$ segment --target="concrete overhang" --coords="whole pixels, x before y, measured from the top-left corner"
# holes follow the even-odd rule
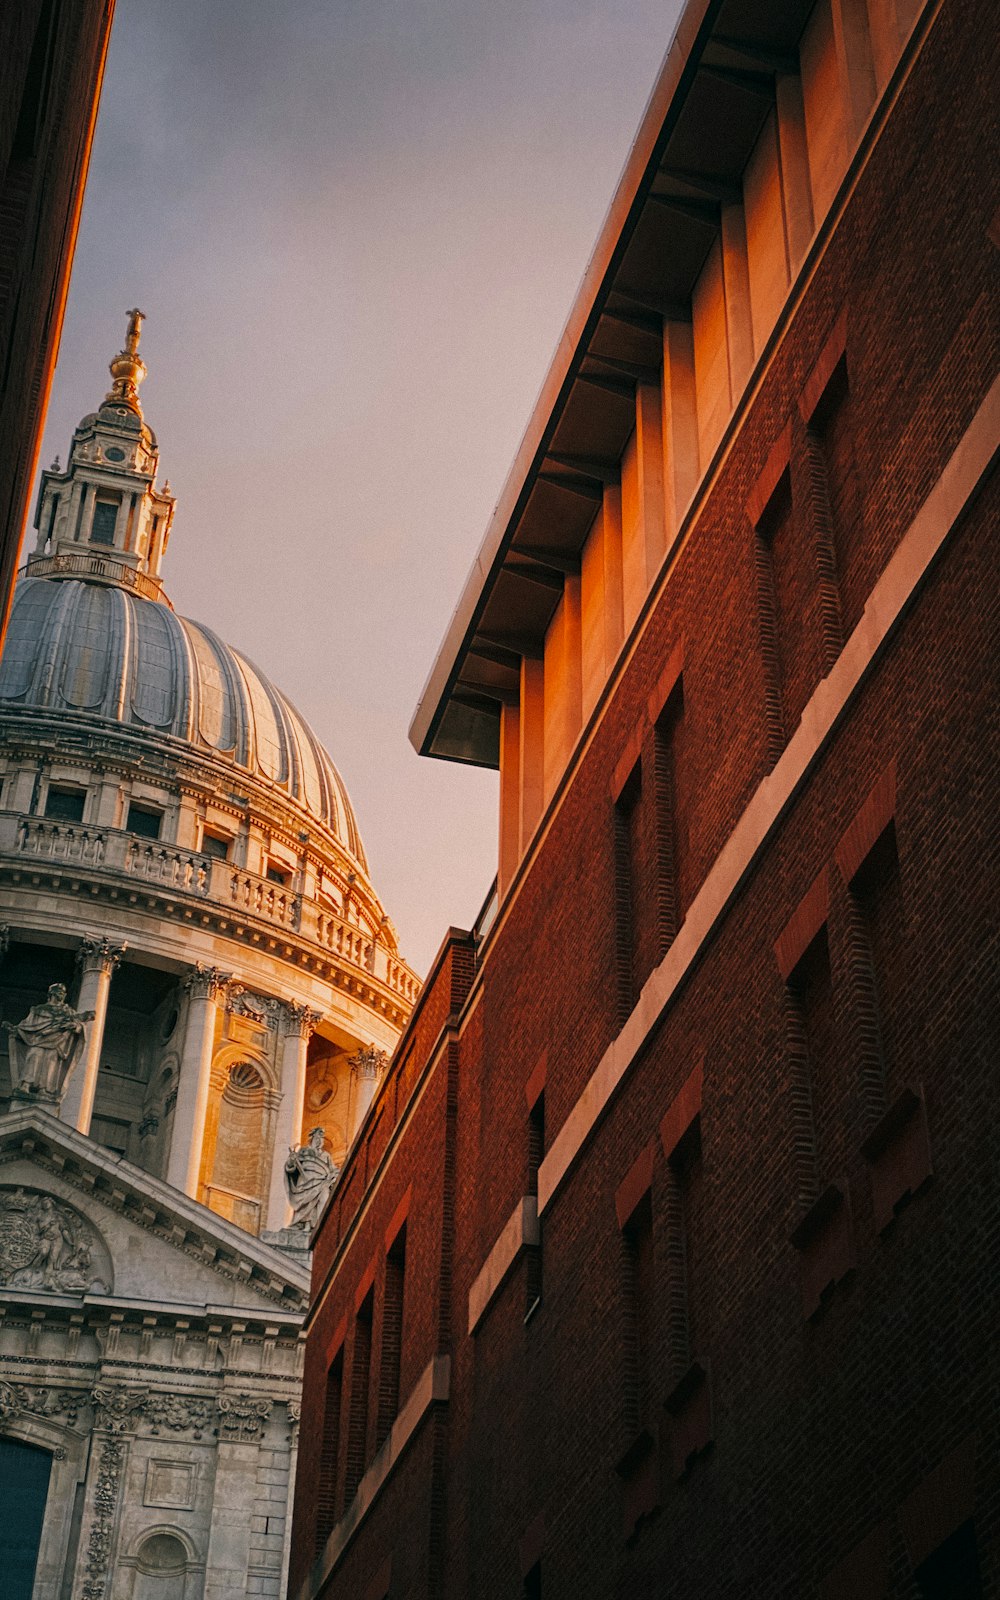
[[[690,321],[692,290],[721,225],[721,208],[739,198],[741,176],[775,98],[775,78],[798,70],[798,42],[815,0],[689,0],[675,33],[522,441],[411,722],[409,737],[418,754],[497,768],[502,704],[517,701],[521,659],[539,656],[567,574],[579,571],[581,553],[607,481],[615,481],[621,454],[635,423],[635,389],[660,371],[664,321]]]

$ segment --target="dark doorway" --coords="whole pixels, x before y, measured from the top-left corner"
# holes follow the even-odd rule
[[[3,1592],[6,1600],[31,1600],[47,1496],[52,1457],[48,1452],[14,1440],[0,1439],[0,1504],[4,1508],[0,1520],[0,1570],[3,1574]]]

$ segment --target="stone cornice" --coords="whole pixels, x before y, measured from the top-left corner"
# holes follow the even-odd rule
[[[44,882],[47,891],[65,892],[78,902],[81,882],[88,883],[90,904],[117,903],[131,913],[149,911],[157,917],[198,926],[237,945],[251,946],[295,964],[301,971],[317,977],[384,1017],[393,1027],[403,1027],[411,1008],[406,999],[365,969],[352,964],[292,930],[249,912],[152,882],[105,872],[92,864],[22,855],[0,855],[0,884],[33,886]],[[18,925],[17,907],[9,903],[4,909],[14,931]],[[389,957],[395,964],[406,966],[397,956]]]

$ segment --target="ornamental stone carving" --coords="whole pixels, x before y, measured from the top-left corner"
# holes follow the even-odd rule
[[[47,1000],[32,1007],[27,1016],[18,1025],[4,1022],[0,1025],[8,1036],[14,1100],[42,1104],[54,1109],[60,1105],[70,1076],[85,1046],[85,1023],[94,1019],[94,1011],[79,1013],[66,1002],[66,986],[58,982],[49,987]]]
[[[96,1427],[112,1435],[120,1435],[135,1427],[134,1419],[144,1410],[147,1399],[147,1391],[143,1389],[128,1389],[121,1386],[100,1385],[92,1390],[92,1399],[97,1410]]]
[[[234,1394],[221,1394],[217,1401],[220,1439],[232,1442],[254,1443],[259,1441],[264,1425],[270,1416],[273,1404],[271,1399],[251,1395],[245,1392]]]
[[[144,1415],[151,1433],[155,1435],[164,1430],[176,1433],[191,1431],[196,1441],[211,1430],[213,1418],[213,1405],[211,1400],[203,1397],[153,1393],[148,1396],[144,1405]]]
[[[83,939],[77,954],[77,961],[83,970],[102,971],[110,975],[117,969],[127,949],[127,943],[115,944],[106,937],[88,937]]]
[[[113,1542],[115,1521],[125,1450],[120,1437],[108,1436],[104,1440],[95,1484],[93,1518],[91,1523],[84,1564],[86,1576],[80,1592],[80,1600],[105,1600]]]
[[[226,997],[227,1010],[234,1015],[242,1016],[255,1023],[262,1028],[270,1027],[277,1014],[277,1003],[260,995],[249,991],[242,983],[234,982],[229,984]]]
[[[50,1388],[20,1383],[0,1382],[0,1426],[17,1416],[25,1415],[49,1418],[64,1416],[70,1426],[76,1425],[79,1413],[89,1404],[89,1393],[84,1390]]]
[[[310,1233],[317,1223],[340,1171],[324,1148],[324,1130],[317,1126],[309,1132],[307,1144],[296,1148],[290,1147],[284,1168],[286,1190],[293,1214],[291,1226]]]
[[[193,999],[206,999],[217,1000],[224,997],[232,980],[232,975],[199,961],[183,980],[183,986]]]
[[[7,1288],[40,1289],[55,1293],[111,1292],[110,1264],[106,1262],[106,1249],[96,1232],[78,1213],[49,1195],[21,1189],[0,1190],[0,1284]]]
[[[283,1006],[286,1018],[286,1026],[289,1033],[295,1033],[304,1034],[308,1039],[321,1019],[322,1013],[318,1012],[303,1004],[293,1001],[284,1001]]]
[[[372,1044],[367,1047],[362,1047],[354,1056],[350,1057],[348,1063],[354,1073],[363,1080],[378,1080],[384,1071],[388,1060],[387,1052]]]

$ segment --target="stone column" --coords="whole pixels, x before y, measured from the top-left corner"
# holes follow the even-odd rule
[[[184,1043],[180,1062],[178,1086],[166,1180],[197,1200],[209,1089],[218,1000],[224,995],[231,976],[199,963],[183,982],[189,997]]]
[[[291,1211],[285,1186],[284,1163],[290,1147],[298,1147],[303,1137],[302,1118],[306,1080],[308,1042],[320,1014],[294,1002],[284,1002],[285,1020],[281,1059],[281,1085],[282,1097],[276,1121],[266,1225],[267,1229],[276,1231],[290,1225]]]
[[[60,1117],[74,1126],[83,1134],[89,1134],[97,1085],[111,978],[122,958],[127,945],[115,946],[107,937],[83,939],[78,956],[81,972],[77,1011],[94,1011],[94,1019],[87,1024],[86,1047],[83,1062],[70,1079],[59,1113]]]
[[[387,1064],[387,1053],[373,1044],[360,1050],[348,1060],[355,1083],[354,1103],[355,1107],[354,1121],[350,1136],[353,1141],[371,1105]]]
[[[84,487],[81,499],[81,518],[73,537],[80,542],[88,542],[92,530],[93,514],[96,497],[96,484],[88,483]]]

